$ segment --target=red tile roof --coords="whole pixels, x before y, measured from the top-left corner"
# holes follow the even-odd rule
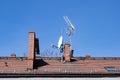
[[[27,69],[27,63],[28,59],[26,58],[21,58],[15,57],[17,58],[8,57],[10,58],[5,58],[1,57],[0,60],[0,74],[6,74],[4,73],[9,74],[7,73],[14,74],[37,74],[46,75],[50,74],[49,75],[53,74],[70,75],[74,75],[77,74],[75,75],[91,74],[89,75],[96,74],[120,74],[120,58],[110,57],[111,58],[106,57],[96,58],[98,57],[90,58],[86,59],[85,57],[76,58],[72,58],[71,61],[72,62],[61,62],[60,58],[36,58],[35,62],[34,60],[35,67],[34,65],[35,69],[33,70]],[[105,69],[105,67],[114,67],[118,69],[119,70],[115,71],[110,72]]]

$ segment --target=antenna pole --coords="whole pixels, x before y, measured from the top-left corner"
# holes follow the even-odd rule
[[[63,17],[68,26],[68,34],[67,34],[69,38],[70,44],[72,44],[72,42],[71,37],[75,29],[74,25],[73,25],[67,16],[65,16]],[[72,46],[71,47],[72,49]]]
[[[70,43],[71,45],[71,49],[72,47],[72,41],[71,36],[69,36]]]

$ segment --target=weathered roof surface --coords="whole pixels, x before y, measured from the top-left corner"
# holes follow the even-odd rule
[[[114,57],[100,57],[102,58],[96,57],[88,58],[84,57],[74,58],[71,59],[71,62],[61,62],[60,58],[36,58],[35,63],[34,61],[35,67],[34,65],[35,69],[33,70],[28,70],[27,65],[27,58],[19,58],[21,57],[14,58],[8,57],[10,58],[1,57],[0,60],[0,75],[6,75],[6,74],[10,75],[14,74],[15,75],[65,75],[63,76],[68,75],[75,75],[73,76],[78,75],[78,76],[83,75],[120,75],[120,58]],[[114,70],[106,70],[106,67],[110,68],[111,68],[111,67],[116,69]]]
[[[26,70],[27,66],[27,58],[19,57],[20,58],[10,57],[0,57],[0,74],[7,73],[21,73]]]
[[[115,71],[111,72],[113,71],[110,72],[105,69],[107,67],[114,67],[118,69],[120,69],[120,64],[119,66],[120,62],[120,58],[88,58],[90,59],[82,58],[73,58],[72,57],[71,62],[61,62],[59,58],[58,59],[52,58],[44,58],[40,61],[45,65],[40,65],[42,66],[38,67],[38,71],[39,69],[41,73],[47,73],[45,72],[49,73],[53,74],[51,73],[66,74],[106,74],[115,73],[119,73],[119,71]]]

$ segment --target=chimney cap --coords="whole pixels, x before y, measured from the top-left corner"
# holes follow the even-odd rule
[[[36,32],[32,30],[30,31],[28,32],[30,33],[34,33]]]
[[[71,45],[70,42],[66,42],[65,45]]]

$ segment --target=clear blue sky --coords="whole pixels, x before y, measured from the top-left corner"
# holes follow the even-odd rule
[[[90,54],[91,56],[95,56],[99,57],[104,56],[112,57],[112,56],[116,57],[120,57],[120,0],[0,0],[0,56],[8,56],[12,53],[16,53],[19,56],[23,56],[25,52],[26,56],[28,52],[28,32],[33,29],[36,33],[36,34],[40,41],[40,47],[41,53],[45,51],[45,50],[54,51],[58,51],[51,48],[51,43],[57,44],[60,35],[62,34],[64,37],[64,41],[67,41],[65,34],[67,28],[67,24],[65,22],[63,18],[64,15],[68,16],[73,24],[75,25],[76,29],[75,33],[72,37],[72,47],[74,50],[74,56],[85,56],[86,54]]]

